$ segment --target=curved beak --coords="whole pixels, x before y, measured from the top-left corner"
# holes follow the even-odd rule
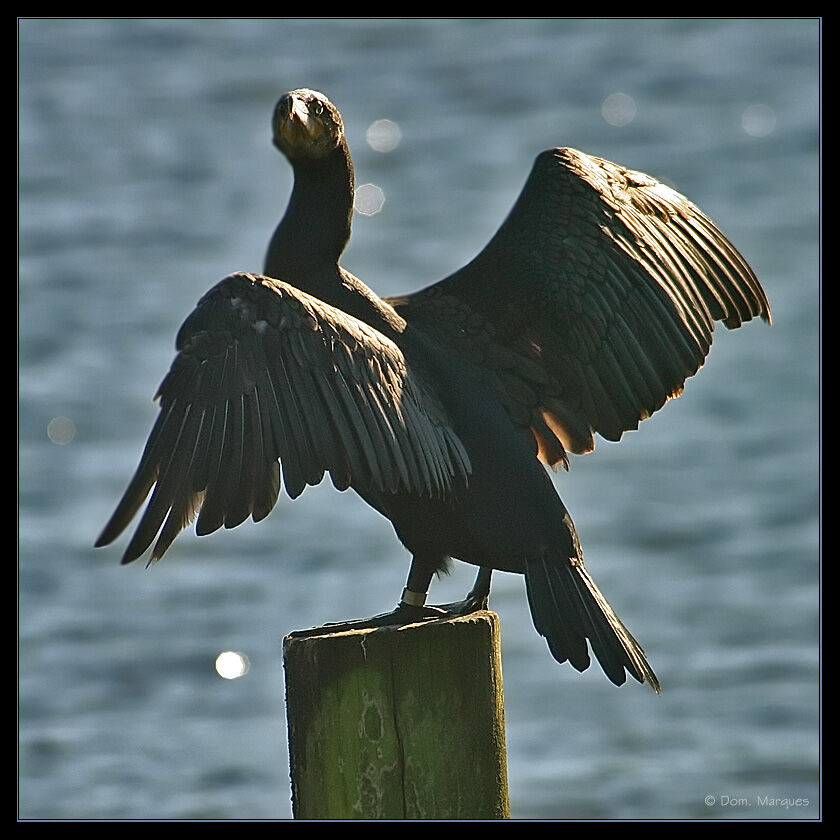
[[[281,138],[292,143],[302,130],[310,141],[314,140],[323,132],[323,127],[320,122],[312,117],[304,100],[292,92],[283,96],[278,102],[275,113],[274,126],[274,141],[276,146]]]

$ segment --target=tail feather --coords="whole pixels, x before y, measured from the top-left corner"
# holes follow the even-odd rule
[[[572,560],[545,555],[526,561],[526,587],[534,625],[539,633],[546,638],[551,653],[558,662],[568,662],[579,671],[586,670],[590,664],[587,642],[608,678],[616,685],[623,685],[627,672],[641,683],[647,682],[658,694],[660,685],[640,646],[615,613],[580,560]]]
[[[569,661],[578,671],[585,671],[590,664],[586,635],[580,632],[580,620],[572,587],[562,585],[557,577],[549,575],[545,566],[535,569],[529,563],[526,575],[526,589],[533,620],[538,632],[546,638],[552,654],[559,662]]]

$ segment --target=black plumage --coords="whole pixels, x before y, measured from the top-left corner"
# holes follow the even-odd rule
[[[150,498],[122,560],[130,563],[152,547],[150,562],[162,556],[178,533],[196,517],[199,535],[269,515],[283,486],[292,499],[328,474],[338,489],[352,488],[390,520],[413,559],[398,609],[362,624],[402,622],[486,607],[492,569],[523,573],[534,624],[556,659],[584,671],[593,652],[612,682],[622,684],[627,673],[659,690],[659,684],[641,649],[599,591],[585,567],[576,530],[543,465],[568,465],[567,454],[591,451],[596,433],[615,441],[682,391],[686,379],[698,370],[710,348],[716,320],[733,329],[756,315],[770,321],[769,304],[751,268],[713,222],[684,197],[648,176],[565,147],[542,152],[507,220],[483,251],[455,274],[410,296],[382,300],[338,263],[350,235],[354,188],[353,167],[339,113],[324,95],[304,88],[285,95],[274,110],[274,142],[294,167],[295,183],[289,205],[269,244],[263,275],[232,273],[206,294],[178,332],[176,359],[159,389],[160,411],[138,469],[96,545],[112,543]],[[475,587],[464,602],[443,609],[424,606],[429,583],[453,557],[480,567]]]

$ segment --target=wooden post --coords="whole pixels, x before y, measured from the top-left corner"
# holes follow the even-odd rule
[[[425,622],[402,627],[349,631],[314,637],[287,637],[284,642],[288,725],[294,818],[300,819],[505,819],[509,814],[499,622],[497,614],[484,611],[463,617]]]

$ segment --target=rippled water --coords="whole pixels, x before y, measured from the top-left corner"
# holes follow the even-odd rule
[[[770,297],[776,322],[719,334],[708,363],[683,396],[617,445],[603,443],[556,480],[578,526],[593,575],[649,654],[665,688],[660,698],[635,684],[617,690],[594,668],[583,675],[554,664],[531,625],[521,579],[499,574],[492,603],[502,618],[512,810],[517,818],[815,818],[819,813],[819,444],[818,305],[819,27],[809,20],[665,21],[222,21],[24,20],[19,27],[19,815],[27,819],[289,818],[290,811],[280,639],[292,629],[388,609],[401,591],[408,559],[385,522],[355,498],[321,485],[294,503],[282,500],[268,521],[200,539],[185,534],[155,569],[118,566],[119,550],[91,547],[134,467],[156,411],[150,400],[171,359],[175,332],[201,293],[233,269],[257,270],[291,187],[290,170],[269,143],[269,115],[280,92],[300,85],[324,90],[344,112],[359,183],[375,184],[386,201],[376,215],[358,215],[344,264],[384,295],[409,291],[444,276],[471,258],[492,235],[518,193],[538,150],[568,144],[660,176],[694,199],[727,231],[756,269]],[[397,124],[402,141],[386,154],[366,144],[366,129],[381,118]],[[246,653],[252,667],[242,679],[221,680],[213,666],[224,649]],[[461,597],[473,575],[465,568],[437,586],[435,599]]]

